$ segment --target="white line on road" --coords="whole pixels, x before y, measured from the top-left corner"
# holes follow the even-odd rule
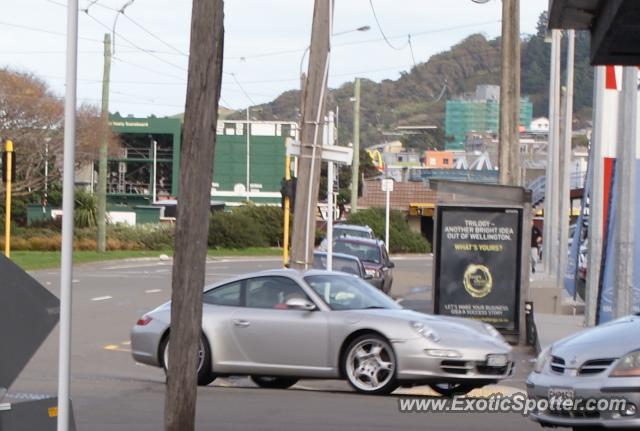
[[[162,289],[147,289],[149,290],[145,290],[145,293],[151,294],[152,293],[157,293],[162,292]]]
[[[95,297],[90,300],[92,301],[102,301],[112,299],[112,296],[98,296],[100,297]]]

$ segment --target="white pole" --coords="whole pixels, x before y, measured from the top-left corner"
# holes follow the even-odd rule
[[[334,163],[330,161],[328,162],[327,177],[327,262],[326,266],[328,271],[332,271],[333,251],[333,197]],[[328,118],[328,122],[326,126],[326,129],[324,145],[333,145],[334,137],[334,113],[329,111]]]
[[[568,30],[568,37],[567,62],[567,86],[564,117],[564,134],[563,141],[560,146],[560,160],[561,164],[560,169],[559,221],[558,225],[559,233],[559,248],[557,279],[557,285],[562,287],[563,283],[568,259],[568,243],[570,200],[570,186],[572,146],[572,133],[574,81],[574,64],[575,30]]]
[[[389,233],[390,215],[390,188],[387,183],[386,195],[386,199],[385,220],[385,244],[387,251],[388,253],[390,249],[389,243],[390,239]]]
[[[157,191],[156,187],[157,175],[157,141],[153,139],[153,167],[152,190],[152,203],[155,203],[157,198]]]
[[[557,30],[551,30],[551,35],[552,39],[551,46],[551,58],[549,92],[549,127],[547,151],[547,158],[545,178],[544,224],[543,233],[543,258],[545,271],[551,275],[551,255],[553,232],[553,196],[555,192],[553,185],[553,162],[555,150],[554,133],[554,127],[555,109],[556,105],[555,101],[558,96],[555,91],[556,53],[558,46],[556,36]]]
[[[250,109],[249,105],[246,109],[246,131],[245,129],[246,137],[246,194],[247,200],[249,200],[250,184]]]
[[[67,7],[67,47],[64,140],[63,183],[63,208],[60,293],[60,328],[59,351],[58,394],[58,412],[57,427],[58,431],[68,431],[70,415],[70,360],[71,342],[72,266],[74,207],[74,168],[75,160],[74,153],[76,109],[77,61],[78,27],[78,0],[69,0]]]
[[[633,305],[632,298],[635,242],[634,237],[634,218],[630,213],[629,208],[634,208],[635,202],[635,167],[636,161],[638,98],[638,70],[635,66],[623,68],[623,84],[618,115],[618,128],[620,135],[617,147],[615,181],[615,227],[613,243],[616,267],[614,274],[614,285],[616,290],[615,301],[616,306],[614,314],[616,318],[622,317],[632,313]]]
[[[597,296],[601,264],[603,236],[602,237],[604,188],[603,181],[604,172],[603,161],[603,143],[607,130],[605,118],[608,112],[605,106],[605,66],[596,66],[594,73],[593,126],[591,144],[592,155],[591,160],[593,164],[591,179],[591,195],[589,205],[589,213],[587,267],[588,268],[585,293],[585,326],[594,326],[596,322]]]

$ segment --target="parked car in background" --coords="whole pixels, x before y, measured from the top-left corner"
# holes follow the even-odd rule
[[[273,270],[243,275],[206,287],[203,293],[202,331],[200,339],[197,368],[198,385],[208,385],[218,376],[240,375],[249,376],[259,387],[287,389],[302,378],[345,379],[356,391],[367,394],[387,394],[401,386],[428,384],[437,391],[448,396],[467,393],[472,390],[511,377],[514,367],[512,349],[491,325],[468,319],[427,315],[402,308],[390,298],[359,278],[350,275],[318,270],[301,272],[293,270]],[[173,340],[170,329],[171,301],[140,317],[131,332],[131,349],[134,361],[167,369],[169,345]]]
[[[333,228],[333,236],[334,240],[341,237],[350,237],[363,238],[374,239],[375,237],[373,231],[370,227],[366,226],[347,224],[336,224]],[[319,247],[319,251],[327,251],[327,238],[325,237],[321,243]]]
[[[363,264],[358,257],[340,253],[332,253],[332,270],[355,275],[362,279],[370,280],[374,277],[366,272],[366,270]],[[313,268],[326,270],[327,266],[328,254],[324,252],[316,251],[314,254]]]
[[[544,426],[559,427],[571,427],[576,430],[616,429],[640,429],[640,336],[640,316],[628,316],[617,320],[586,330],[559,341],[548,347],[539,355],[533,371],[527,379],[527,390],[530,399],[543,400],[577,401],[598,400],[613,398],[626,400],[623,406],[614,409],[602,407],[592,410],[562,408],[557,405],[552,408],[534,411],[529,417]],[[578,407],[586,407],[585,403]]]
[[[376,239],[345,237],[341,237],[334,240],[333,250],[337,253],[342,253],[358,257],[362,262],[365,268],[366,273],[373,277],[370,281],[373,285],[385,293],[389,294],[393,280],[393,269],[395,265],[389,258],[384,242]]]

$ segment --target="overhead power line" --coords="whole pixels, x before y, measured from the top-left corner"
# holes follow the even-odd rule
[[[397,47],[392,44],[385,34],[378,18],[373,4],[373,0],[369,0],[369,2],[375,21],[380,32],[383,37],[384,40],[390,48],[391,48],[398,51],[404,50],[410,43],[410,38],[408,41],[403,47]]]
[[[256,104],[246,91],[245,91],[243,87],[237,78],[234,72],[229,74],[231,75],[238,86],[247,99],[251,102],[252,105],[256,105]]]

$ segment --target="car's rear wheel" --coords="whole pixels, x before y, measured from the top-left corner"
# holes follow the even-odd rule
[[[211,366],[211,352],[208,343],[203,336],[201,336],[199,345],[197,363],[197,383],[201,386],[205,386],[211,383],[215,380],[216,376],[213,372]],[[166,337],[163,343],[161,361],[166,374],[167,373],[169,362],[169,337]]]
[[[380,395],[390,393],[398,387],[396,376],[396,358],[390,343],[381,336],[374,334],[367,334],[357,338],[350,343],[343,358],[343,368],[346,378],[354,389],[361,393]]]
[[[431,384],[429,385],[434,391],[443,396],[448,397],[452,397],[458,395],[465,395],[472,391],[476,387],[470,384],[460,383],[438,383],[436,384]]]
[[[297,383],[298,379],[290,377],[263,376],[262,376],[251,376],[251,380],[257,385],[262,388],[281,389],[286,389],[292,386]]]

